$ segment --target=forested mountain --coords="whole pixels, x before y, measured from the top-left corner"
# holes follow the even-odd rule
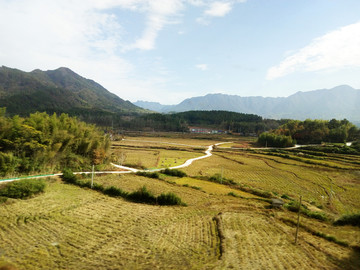
[[[306,92],[298,92],[288,97],[280,97],[276,98],[268,97],[242,97],[234,95],[216,94],[209,94],[205,96],[186,99],[178,105],[168,106],[159,104],[157,107],[159,112],[182,112],[192,110],[224,110],[245,113],[256,114],[266,118],[272,118],[279,119],[283,118],[303,120],[308,118],[313,119],[348,119],[355,122],[360,122],[360,90],[353,89],[349,86],[343,85],[330,89],[325,89]],[[146,105],[151,105],[152,110],[156,110],[152,103],[144,103],[136,102],[134,103],[145,108],[151,108]]]
[[[6,107],[9,114],[15,114],[26,115],[30,113],[38,111],[57,112],[64,112],[77,115],[96,113],[142,112],[146,111],[138,107],[129,102],[124,100],[113,94],[97,83],[91,80],[82,77],[69,69],[64,67],[47,71],[35,70],[31,72],[25,72],[15,69],[8,68],[4,66],[0,68],[0,107]]]

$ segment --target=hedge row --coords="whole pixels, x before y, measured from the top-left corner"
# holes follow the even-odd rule
[[[151,204],[166,205],[179,205],[186,206],[179,197],[175,194],[170,192],[168,193],[163,193],[158,196],[153,195],[150,191],[147,190],[146,186],[144,186],[138,190],[130,193],[126,192],[119,188],[114,186],[106,187],[97,183],[93,183],[93,189],[98,191],[109,196],[116,197],[121,197],[127,200],[134,202]],[[91,181],[85,181],[81,180],[69,170],[64,170],[62,177],[63,181],[67,183],[77,185],[77,186],[91,188]]]

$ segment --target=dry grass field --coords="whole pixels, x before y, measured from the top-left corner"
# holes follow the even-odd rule
[[[342,169],[307,163],[303,161],[268,155],[260,151],[255,152],[232,149],[231,146],[248,145],[247,141],[236,141],[232,138],[201,139],[188,137],[182,138],[178,135],[173,137],[136,137],[114,143],[113,150],[115,158],[125,153],[128,164],[139,161],[147,168],[162,167],[162,161],[177,159],[176,166],[187,159],[203,155],[199,149],[221,141],[235,141],[227,147],[216,149],[211,157],[197,161],[183,170],[189,177],[180,178],[161,174],[159,180],[133,174],[95,175],[95,182],[107,187],[114,186],[130,193],[144,186],[155,195],[171,192],[180,197],[188,206],[163,206],[135,203],[119,198],[113,198],[93,190],[66,184],[56,178],[47,180],[46,192],[26,200],[11,199],[0,205],[0,270],[2,263],[9,263],[17,269],[357,269],[360,264],[360,254],[355,247],[360,247],[360,228],[351,226],[333,226],[332,221],[343,214],[360,212],[360,186],[358,169]],[[302,215],[298,243],[294,245],[296,214],[285,209],[272,209],[266,199],[231,186],[207,181],[208,177],[222,173],[225,179],[262,191],[268,191],[279,197],[285,194],[296,199],[302,194],[304,202],[310,209],[323,212],[331,218],[327,221],[322,221]],[[342,167],[343,159],[335,155],[330,162]],[[345,157],[350,161],[356,161],[357,157]]]

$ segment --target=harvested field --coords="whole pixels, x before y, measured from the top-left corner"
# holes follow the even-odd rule
[[[189,177],[180,178],[161,174],[159,180],[133,174],[96,175],[94,181],[105,187],[115,186],[130,193],[144,186],[155,195],[172,192],[189,206],[162,206],[133,203],[120,198],[113,198],[90,189],[65,184],[58,179],[47,180],[48,186],[45,192],[27,200],[10,200],[0,205],[0,266],[2,261],[10,263],[19,269],[240,269],[357,269],[360,264],[360,254],[356,249],[360,244],[360,229],[352,226],[333,227],[332,220],[342,215],[360,211],[360,192],[359,171],[342,167],[344,160],[331,155],[331,163],[337,164],[338,169],[258,152],[236,150],[227,147],[216,149],[211,157],[195,161],[189,167],[182,169]],[[122,156],[124,163],[134,163],[149,168],[162,166],[166,159],[171,165],[177,165],[187,159],[203,155],[204,148],[220,141],[208,139],[179,138],[178,134],[174,137],[135,137],[128,140],[115,142],[112,149],[115,156]],[[302,215],[298,245],[294,245],[296,214],[285,209],[272,209],[267,199],[248,193],[250,189],[270,192],[276,197],[286,195],[296,199],[302,194],[304,204],[312,211],[320,211],[329,217],[329,221],[322,221]],[[228,185],[208,181],[210,176],[220,175],[248,188],[247,192]],[[248,141],[238,140],[227,146],[248,145]],[[356,163],[356,157],[347,157]]]
[[[240,213],[228,212],[221,215],[225,241],[226,250],[223,256],[223,263],[220,268],[235,269],[356,269],[356,265],[360,260],[352,255],[355,252],[346,248],[342,248],[335,244],[322,239],[317,239],[307,233],[302,232],[300,244],[295,245],[291,227],[281,224],[274,218],[258,213]]]
[[[140,269],[157,267],[164,269],[177,269],[202,268],[206,265],[210,266],[217,261],[218,253],[218,245],[212,211],[191,208],[177,207],[164,207],[130,203],[120,199],[114,199],[90,190],[83,190],[76,187],[56,182],[50,184],[46,193],[38,197],[25,201],[18,201],[1,207],[0,253],[6,260],[22,269],[125,269],[135,268]]]

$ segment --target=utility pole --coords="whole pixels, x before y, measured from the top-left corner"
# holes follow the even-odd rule
[[[94,174],[94,165],[92,165],[92,173],[91,184],[91,188],[93,188],[93,184]]]
[[[295,244],[297,244],[298,235],[300,220],[300,212],[302,200],[302,196],[300,196],[300,200],[298,212],[297,227],[295,237]]]

